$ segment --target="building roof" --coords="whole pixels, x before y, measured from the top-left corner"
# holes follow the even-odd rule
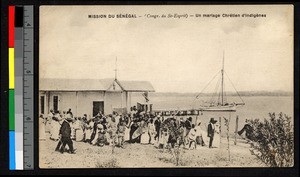
[[[137,92],[141,92],[146,91],[153,92],[155,91],[151,83],[147,81],[119,81],[122,87],[125,91]]]
[[[42,91],[106,91],[111,87],[114,82],[114,79],[55,79],[43,78],[45,79],[40,79],[39,84],[39,90]],[[120,81],[118,80],[117,82],[124,91],[135,92],[153,92],[155,91],[151,83],[147,81]]]

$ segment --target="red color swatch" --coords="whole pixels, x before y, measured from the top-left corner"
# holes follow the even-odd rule
[[[8,36],[9,48],[14,48],[14,28],[15,24],[14,26],[15,22],[15,6],[9,6],[8,13],[9,11],[8,18]]]

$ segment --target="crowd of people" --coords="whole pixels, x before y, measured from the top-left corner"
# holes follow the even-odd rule
[[[175,118],[174,116],[166,117],[159,115],[154,115],[137,110],[134,105],[129,113],[124,115],[114,112],[108,115],[104,115],[101,111],[94,117],[88,118],[86,114],[81,117],[74,117],[71,109],[62,112],[50,110],[50,112],[48,116],[41,115],[40,134],[40,139],[45,139],[47,132],[50,136],[50,139],[58,142],[55,150],[63,153],[67,151],[70,153],[75,153],[75,150],[73,146],[73,141],[84,142],[96,146],[102,147],[106,145],[110,145],[117,147],[124,148],[124,143],[136,143],[157,145],[157,147],[164,149],[168,147],[173,148],[176,146],[182,147],[186,149],[196,149],[196,145],[212,147],[214,136],[214,132],[218,130],[215,126],[216,121],[212,118],[208,126],[207,132],[201,129],[201,121],[198,121],[196,125],[194,124],[192,117],[185,118]],[[70,148],[66,150],[66,145]]]

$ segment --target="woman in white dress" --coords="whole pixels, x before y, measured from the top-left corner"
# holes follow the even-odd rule
[[[39,140],[45,140],[46,139],[45,130],[45,121],[46,123],[44,116],[43,118],[43,113],[41,116],[40,114],[39,121]]]
[[[74,126],[75,132],[75,139],[78,143],[79,142],[83,140],[83,129],[81,120],[77,119],[75,122]]]
[[[129,117],[127,117],[127,124],[125,129],[124,138],[124,142],[131,140],[130,139],[130,128],[132,124],[131,118]]]
[[[59,140],[59,135],[60,125],[59,121],[61,120],[59,112],[57,112],[52,119],[51,124],[51,136],[50,138],[55,141]]]
[[[97,127],[95,136],[93,140],[91,142],[92,145],[96,145],[96,144],[98,140],[99,134],[98,136],[99,132],[98,127]]]
[[[87,121],[85,133],[85,142],[90,142],[92,133],[93,132],[93,128],[94,122],[92,120],[88,120],[90,121]]]
[[[204,146],[207,146],[209,143],[209,138],[207,136],[207,130],[206,132],[207,128],[207,125],[205,124],[203,125],[202,123],[201,126],[199,134],[203,135],[202,136],[202,139],[204,143]]]
[[[217,122],[217,124],[215,124],[215,134],[214,135],[213,146],[219,148],[220,146],[220,126]]]
[[[141,144],[149,144],[149,141],[150,137],[149,139],[148,129],[147,122],[146,122],[143,120],[142,119],[140,127],[141,126],[142,126],[142,130],[143,134],[141,136]]]

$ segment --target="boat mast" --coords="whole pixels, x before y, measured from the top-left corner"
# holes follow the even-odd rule
[[[224,50],[223,53],[223,57],[222,68],[221,72],[222,76],[222,81],[221,85],[222,83],[221,88],[221,100],[222,100],[221,104],[223,107],[224,103],[223,93],[224,89]]]

